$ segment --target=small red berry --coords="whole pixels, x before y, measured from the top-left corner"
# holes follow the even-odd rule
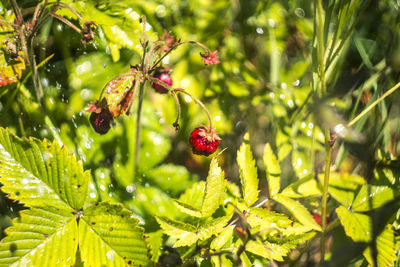
[[[314,214],[312,215],[314,219],[317,224],[321,225],[321,219],[320,215],[316,214]]]
[[[157,80],[169,86],[172,86],[173,82],[173,81],[170,75],[169,74],[164,72],[165,73],[156,74],[156,76],[154,76]],[[163,94],[164,93],[168,93],[169,90],[163,86],[157,83],[153,82],[152,85],[155,90],[159,93]]]
[[[113,119],[113,115],[111,113],[108,109],[103,109],[98,113],[97,114],[94,110],[91,114],[90,118],[90,122],[95,131],[100,134],[104,134],[108,132],[110,128],[110,124]]]
[[[189,142],[192,147],[192,150],[194,154],[208,156],[215,152],[220,144],[220,140],[221,140],[216,131],[214,128],[210,129],[210,127],[205,126],[202,126],[195,128],[192,132],[190,136]]]

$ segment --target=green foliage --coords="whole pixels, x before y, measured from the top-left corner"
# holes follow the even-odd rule
[[[35,138],[23,139],[16,137],[8,130],[1,128],[0,132],[1,176],[0,180],[3,184],[2,191],[9,193],[10,197],[23,203],[29,209],[22,211],[21,216],[13,220],[13,225],[5,231],[7,235],[0,243],[0,263],[5,266],[13,265],[36,266],[74,265],[78,247],[84,266],[116,265],[132,264],[136,266],[148,264],[148,248],[143,235],[143,229],[138,226],[138,220],[133,218],[131,212],[119,205],[101,202],[82,210],[88,193],[89,171],[83,172],[82,162],[77,162],[73,156],[68,155],[67,149],[59,146],[57,142],[41,141]]]
[[[248,144],[249,140],[245,139],[238,153],[238,162],[242,184],[242,191],[246,185],[248,192],[257,192],[256,197],[247,195],[243,192],[243,197],[236,193],[234,187],[229,182],[225,183],[223,170],[218,166],[217,156],[212,159],[208,176],[205,184],[201,182],[186,190],[179,200],[173,200],[178,209],[186,215],[180,220],[176,220],[166,217],[156,217],[157,221],[165,234],[169,235],[175,247],[189,247],[195,258],[202,257],[196,250],[201,249],[222,254],[219,257],[213,256],[212,261],[215,266],[221,266],[237,264],[230,261],[224,256],[241,250],[239,258],[248,265],[252,264],[244,251],[267,260],[283,261],[285,256],[293,249],[313,237],[315,233],[309,230],[316,229],[320,231],[320,228],[305,208],[295,201],[276,193],[274,200],[281,202],[296,214],[296,218],[307,227],[297,227],[285,214],[267,210],[261,207],[250,207],[249,200],[253,203],[257,201],[258,187],[257,169]],[[272,163],[279,164],[276,160],[269,155],[264,158],[266,164]],[[223,198],[225,205],[221,207]]]

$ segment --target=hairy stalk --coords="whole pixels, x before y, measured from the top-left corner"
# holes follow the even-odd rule
[[[212,128],[212,120],[211,116],[209,112],[203,103],[196,97],[190,93],[181,88],[176,88],[172,90],[175,91],[177,91],[185,94],[190,96],[194,101],[195,103],[199,104],[206,113],[209,120],[210,128],[210,132]]]
[[[400,82],[398,83],[386,92],[380,97],[376,100],[370,105],[366,108],[358,115],[347,124],[347,127],[351,127],[353,125],[366,114],[371,110],[378,104],[388,96],[398,89],[400,86]]]
[[[175,122],[174,121],[173,125],[177,131],[178,129],[179,131],[180,126],[179,125],[179,121],[181,113],[181,107],[179,99],[175,92],[171,92],[171,93],[174,98],[177,110],[177,116]]]
[[[326,160],[325,164],[324,183],[322,201],[321,206],[322,210],[321,213],[321,224],[322,230],[321,237],[321,241],[320,245],[321,249],[321,256],[320,263],[324,263],[325,249],[325,242],[327,230],[326,228],[327,206],[328,192],[329,184],[330,168],[331,164],[332,150],[333,145],[331,145],[331,139],[329,130],[325,130],[325,144]]]
[[[39,74],[37,69],[36,62],[34,54],[34,46],[33,39],[32,37],[29,41],[30,43],[30,47],[28,53],[28,58],[29,60],[32,73],[33,82],[37,98],[38,101],[41,106],[44,107],[43,98],[43,92],[42,87],[40,81]]]
[[[140,145],[141,125],[141,117],[142,107],[144,96],[144,87],[145,83],[141,81],[139,91],[139,96],[137,112],[136,117],[137,115],[136,126],[136,135],[135,154],[135,176],[137,175],[138,171],[139,161]]]

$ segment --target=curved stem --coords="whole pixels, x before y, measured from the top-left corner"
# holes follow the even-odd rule
[[[136,126],[136,135],[135,154],[135,178],[138,172],[139,161],[140,145],[141,125],[141,115],[142,107],[144,96],[144,82],[142,82],[141,84],[140,82],[139,96],[138,107],[136,117],[137,115]]]
[[[206,113],[209,120],[210,126],[210,132],[212,129],[212,119],[210,114],[204,104],[196,97],[190,93],[181,88],[176,88],[172,90],[175,91],[177,91],[185,94],[190,96],[194,101],[195,103],[199,104]]]
[[[177,116],[175,122],[174,121],[173,125],[177,131],[178,131],[180,127],[179,125],[179,121],[181,113],[181,107],[179,99],[176,93],[172,91],[171,93],[174,98],[176,107],[177,109]]]
[[[386,92],[379,98],[366,108],[358,115],[347,124],[347,127],[351,127],[353,125],[367,113],[372,109],[384,99],[395,91],[400,87],[400,82],[398,83]]]

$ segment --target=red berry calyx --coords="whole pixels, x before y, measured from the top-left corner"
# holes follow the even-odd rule
[[[192,151],[194,154],[208,156],[214,153],[217,149],[220,143],[221,138],[218,135],[215,129],[216,128],[212,128],[205,126],[199,126],[201,127],[196,127],[192,132],[190,136],[189,142],[192,148]]]
[[[173,82],[172,78],[171,77],[168,72],[162,72],[160,73],[156,73],[154,76],[158,81],[167,85],[168,86],[172,86]],[[153,82],[152,85],[153,88],[159,93],[163,94],[168,93],[169,90],[160,84],[155,82]]]

